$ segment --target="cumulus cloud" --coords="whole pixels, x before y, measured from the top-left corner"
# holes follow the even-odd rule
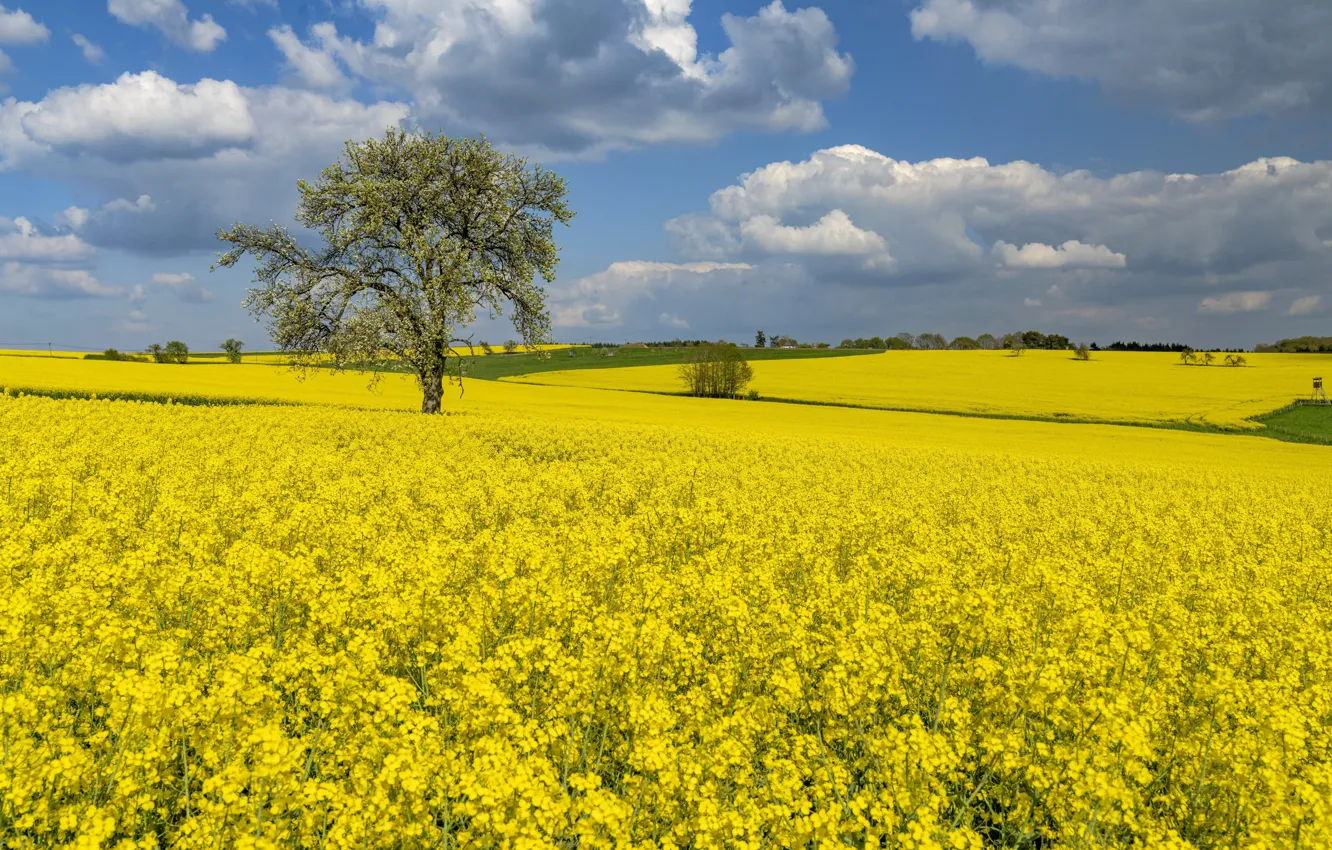
[[[123,295],[123,288],[101,284],[88,270],[52,268],[17,262],[6,262],[0,265],[0,291],[28,297],[54,299],[104,298]]]
[[[626,311],[649,304],[657,304],[657,325],[675,327],[663,321],[663,317],[678,317],[678,311],[659,309],[681,294],[692,294],[740,283],[753,267],[743,263],[696,262],[679,264],[659,262],[630,261],[613,263],[604,271],[571,282],[552,285],[549,299],[553,325],[557,328],[615,328],[623,323]]]
[[[760,215],[742,221],[740,225],[741,236],[762,250],[775,254],[849,255],[882,254],[885,249],[884,240],[877,233],[857,228],[846,213],[839,209],[834,209],[809,226],[799,227],[784,225],[772,215]]]
[[[918,303],[927,316],[976,316],[981,329],[999,332],[1029,321],[1030,309],[1045,309],[1051,322],[1089,339],[1163,330],[1166,326],[1134,324],[1143,317],[1178,319],[1170,331],[1198,345],[1220,333],[1278,333],[1258,311],[1242,326],[1218,320],[1262,308],[1291,281],[1332,279],[1332,162],[1301,162],[1287,158],[1260,159],[1220,173],[1169,174],[1152,171],[1097,175],[1084,171],[1059,172],[1030,162],[993,163],[981,158],[902,162],[854,144],[817,151],[804,160],[768,163],[713,192],[705,209],[670,220],[665,226],[682,258],[715,262],[742,261],[755,268],[744,277],[753,282],[779,271],[790,281],[781,295],[803,321],[832,323],[837,298],[850,303],[843,316],[876,310],[906,312]],[[652,321],[665,307],[635,311],[619,306],[624,323]],[[718,310],[705,288],[688,317]],[[976,334],[977,327],[959,319],[955,332]],[[833,232],[848,236],[843,242],[820,238]],[[882,253],[891,263],[863,262]],[[837,254],[832,247],[875,254]],[[865,328],[881,335],[889,328]]]
[[[1114,96],[1168,110],[1189,120],[1206,121],[1260,113],[1272,114],[1308,107],[1324,109],[1332,102],[1332,4],[1314,0],[1224,0],[1203,5],[1180,2],[1125,3],[1099,0],[922,0],[910,15],[915,38],[968,43],[985,62],[1015,66],[1047,75],[1096,81]]]
[[[688,322],[677,315],[673,313],[662,312],[658,318],[658,323],[661,327],[674,330],[687,330],[690,326]]]
[[[191,19],[185,5],[179,0],[109,0],[108,7],[110,14],[122,22],[130,25],[155,28],[174,43],[197,52],[210,52],[227,37],[225,29],[216,23],[208,13],[197,19]]]
[[[0,45],[26,45],[44,42],[49,36],[49,30],[43,25],[39,23],[28,13],[20,9],[9,10],[0,4]],[[10,73],[13,64],[4,52],[0,50],[0,74]]]
[[[0,101],[0,169],[13,169],[75,185],[104,199],[97,207],[67,209],[57,217],[90,244],[151,254],[170,255],[217,248],[216,229],[237,220],[259,223],[290,220],[296,197],[296,179],[313,175],[335,158],[346,140],[381,135],[386,127],[399,125],[409,113],[404,103],[384,102],[366,104],[321,93],[278,87],[251,88],[209,80],[183,85],[152,72],[123,76],[112,84],[55,90],[40,102]]]
[[[22,216],[11,219],[0,216],[0,260],[21,261],[28,263],[67,265],[84,263],[91,259],[94,253],[92,248],[73,233],[46,233]]]
[[[1058,246],[1052,246],[1041,243],[1028,243],[1021,247],[998,240],[992,250],[996,260],[999,264],[1008,268],[1037,269],[1082,268],[1123,268],[1126,264],[1126,255],[1112,251],[1104,245],[1089,245],[1076,240],[1069,240]]]
[[[194,304],[208,303],[214,299],[214,293],[198,283],[192,275],[187,273],[155,273],[152,279],[153,284],[171,292],[182,302]]]
[[[138,333],[148,330],[152,327],[150,317],[145,313],[138,309],[132,309],[121,322],[120,326],[122,330],[132,333]]]
[[[1317,295],[1312,295],[1295,299],[1290,306],[1288,313],[1289,316],[1302,316],[1312,314],[1317,310],[1321,303],[1321,296]]]
[[[99,65],[105,60],[106,56],[105,51],[100,47],[81,34],[75,32],[71,37],[74,44],[79,47],[85,60],[94,65]]]
[[[76,155],[85,153],[116,162],[169,158],[198,158],[229,148],[247,146],[257,130],[245,94],[234,82],[205,79],[193,85],[180,85],[151,70],[138,74],[123,73],[114,83],[57,89],[24,113],[19,121],[29,139],[61,153]]]
[[[334,24],[322,23],[312,28],[312,35],[317,41],[317,46],[306,46],[288,25],[270,29],[267,34],[283,55],[288,69],[304,84],[317,89],[342,89],[350,82],[339,67],[333,51],[337,44],[337,33]]]
[[[35,44],[45,42],[49,37],[50,33],[49,29],[37,21],[27,12],[21,9],[10,10],[0,4],[0,44],[13,45]]]
[[[500,142],[550,154],[595,155],[607,150],[663,142],[705,142],[742,128],[809,131],[826,125],[821,101],[845,94],[854,67],[850,57],[836,50],[837,33],[825,14],[817,8],[789,10],[777,0],[750,17],[724,14],[720,25],[731,46],[717,55],[699,53],[688,0],[441,0],[426,9],[414,0],[376,0],[374,38],[359,41],[326,22],[313,27],[306,42],[286,27],[268,33],[298,79],[317,89],[341,86],[344,75],[411,91],[420,117],[485,132]]]
[[[1326,264],[1329,254],[1325,239],[1332,234],[1332,162],[1303,163],[1289,158],[1262,159],[1220,174],[1168,174],[1146,171],[1100,177],[1085,171],[1058,173],[1026,161],[992,164],[984,159],[939,159],[915,163],[895,160],[857,145],[820,150],[803,162],[777,162],[761,167],[711,195],[708,211],[675,218],[666,226],[682,254],[715,260],[741,256],[752,261],[760,250],[771,255],[818,247],[816,240],[755,240],[752,234],[810,233],[810,222],[829,222],[843,232],[848,225],[877,237],[896,263],[877,268],[884,275],[909,284],[985,273],[987,255],[1010,271],[1043,269],[1084,275],[1129,270],[1170,277],[1242,274],[1268,264],[1306,261]]]
[[[1245,291],[1228,293],[1223,295],[1206,297],[1198,304],[1198,311],[1202,313],[1225,314],[1256,312],[1267,308],[1272,298],[1272,293],[1264,291]]]

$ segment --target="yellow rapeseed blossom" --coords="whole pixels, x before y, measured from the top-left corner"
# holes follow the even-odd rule
[[[879,354],[837,358],[754,361],[753,388],[764,396],[889,409],[957,412],[970,414],[1136,423],[1167,423],[1236,429],[1261,429],[1248,418],[1283,407],[1311,393],[1312,377],[1332,374],[1332,355],[1248,354],[1246,366],[1235,368],[1222,365],[1184,365],[1176,354],[1097,351],[1089,362],[1078,361],[1067,351],[1028,351],[1017,357],[1003,351],[892,351]],[[641,366],[628,368],[547,372],[507,379],[548,385],[673,392],[684,389],[673,366]]]
[[[1242,437],[653,398],[625,413],[589,416],[595,393],[510,386],[451,417],[315,406],[210,407],[0,397],[0,845],[6,848],[597,847],[1212,848],[1332,848],[1332,489],[1325,449]],[[537,402],[502,413],[495,398],[563,399],[558,418]]]

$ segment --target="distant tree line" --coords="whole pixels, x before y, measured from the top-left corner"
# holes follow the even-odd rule
[[[935,333],[912,334],[905,331],[889,337],[851,338],[843,339],[837,348],[846,349],[899,350],[1013,350],[1029,349],[1072,350],[1076,347],[1069,338],[1061,334],[1047,334],[1033,330],[1011,333],[998,337],[987,332],[976,337],[958,336],[950,340],[941,334]]]
[[[1141,342],[1117,340],[1103,347],[1094,341],[1078,343],[1063,334],[1027,330],[1000,335],[983,333],[975,337],[963,335],[950,339],[939,333],[914,333],[902,332],[887,336],[844,338],[835,348],[846,350],[1005,350],[1019,352],[1028,349],[1070,351],[1076,352],[1119,351],[1179,353],[1198,350],[1184,343]],[[1301,337],[1296,339],[1284,339],[1273,345],[1259,345],[1255,351],[1332,352],[1332,337]],[[825,342],[804,343],[785,335],[768,333],[760,329],[755,335],[754,348],[769,348],[825,349],[831,347]],[[644,347],[649,348],[689,348],[710,345],[713,341],[673,339],[668,341],[653,341],[629,343],[594,342],[592,348]],[[1221,353],[1240,353],[1246,350],[1241,348],[1218,348],[1211,350]]]
[[[1295,338],[1282,339],[1273,344],[1260,344],[1255,348],[1255,352],[1266,353],[1332,353],[1332,337],[1303,336]]]

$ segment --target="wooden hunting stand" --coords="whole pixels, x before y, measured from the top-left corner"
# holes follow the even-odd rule
[[[1332,403],[1329,399],[1323,384],[1323,380],[1320,376],[1313,379],[1313,391],[1311,401],[1317,404],[1327,404]]]

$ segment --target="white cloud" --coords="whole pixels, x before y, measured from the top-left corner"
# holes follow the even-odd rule
[[[1320,0],[1224,0],[1202,4],[1183,2],[1130,3],[1101,0],[922,0],[910,17],[915,38],[967,42],[982,60],[1053,76],[1094,80],[1118,98],[1165,108],[1190,120],[1205,121],[1259,113],[1275,113],[1312,106],[1326,108],[1332,101],[1332,5]]]
[[[214,298],[214,293],[199,284],[191,274],[185,273],[155,273],[152,278],[153,284],[166,289],[171,292],[182,302],[196,304],[211,302]]]
[[[622,318],[618,310],[603,304],[574,303],[554,306],[551,311],[553,327],[560,328],[614,327],[621,324]]]
[[[1042,306],[1042,300],[1028,297],[1024,299],[1024,306],[1031,307],[1038,307]]]
[[[336,28],[333,24],[323,23],[312,28],[312,32],[319,43],[319,47],[310,47],[303,43],[288,25],[268,29],[268,35],[284,56],[287,66],[304,84],[317,89],[342,89],[350,82],[338,66],[337,60],[331,50],[337,40]]]
[[[747,264],[702,262],[680,264],[659,262],[630,261],[613,263],[604,271],[567,283],[550,286],[550,305],[553,325],[558,328],[613,327],[621,325],[627,310],[647,304],[659,304],[670,293],[698,293],[702,290],[739,282],[753,267]],[[662,315],[678,316],[678,311],[662,311],[659,306],[656,312],[659,325]]]
[[[1126,264],[1125,254],[1113,252],[1104,245],[1089,245],[1076,240],[1069,240],[1058,246],[1052,246],[1041,243],[1029,243],[1020,247],[1000,240],[994,244],[993,253],[1000,265],[1010,268],[1037,269],[1082,268],[1123,268]]]
[[[1301,316],[1308,315],[1315,312],[1321,304],[1321,296],[1317,295],[1312,295],[1298,298],[1293,301],[1288,312],[1288,316]]]
[[[30,297],[53,299],[69,299],[103,297],[115,297],[123,294],[123,288],[103,285],[88,270],[51,268],[16,262],[0,263],[0,291]]]
[[[689,329],[690,325],[686,320],[682,319],[677,315],[673,313],[662,312],[658,317],[658,323],[661,327],[670,329],[681,330]]]
[[[50,33],[49,29],[37,21],[27,12],[21,9],[10,10],[0,4],[0,44],[14,45],[35,44],[45,42],[49,37]]]
[[[136,200],[132,202],[124,198],[117,198],[101,206],[100,211],[104,213],[147,213],[155,211],[156,207],[150,195],[142,194]]]
[[[152,327],[150,317],[142,311],[134,308],[120,323],[121,329],[128,332],[135,333],[142,332],[148,330]]]
[[[56,214],[56,218],[57,224],[68,227],[72,230],[77,231],[86,224],[91,214],[89,210],[75,206],[71,206]]]
[[[760,215],[741,222],[740,233],[745,240],[770,253],[777,254],[850,255],[882,254],[885,250],[884,240],[877,233],[857,228],[845,211],[834,209],[806,228],[783,225],[774,216]]]
[[[37,263],[66,265],[83,263],[93,258],[94,250],[73,233],[54,234],[43,233],[25,217],[7,218],[0,215],[0,260],[21,261],[28,263]]]
[[[595,155],[608,150],[665,142],[707,142],[742,128],[809,131],[826,126],[821,101],[844,94],[854,67],[849,56],[836,51],[836,32],[825,14],[817,8],[789,10],[777,0],[750,17],[725,14],[720,25],[731,46],[717,55],[700,54],[687,0],[445,0],[424,6],[415,0],[376,0],[374,37],[366,42],[339,34],[332,22],[315,26],[305,44],[285,27],[269,33],[290,67],[308,86],[337,87],[344,74],[413,92],[419,117],[486,133],[500,143],[550,155]]]
[[[226,36],[226,32],[208,13],[195,20],[190,20],[187,8],[178,0],[109,0],[108,7],[110,14],[122,22],[130,25],[155,28],[174,43],[197,52],[211,52]]]
[[[1304,163],[1288,158],[1261,159],[1220,174],[1176,175],[1145,171],[1101,177],[1085,171],[1058,173],[1024,161],[993,165],[984,159],[939,159],[914,163],[896,160],[857,145],[820,150],[802,162],[774,162],[742,176],[737,183],[712,193],[708,211],[681,216],[666,225],[680,251],[690,257],[755,259],[760,248],[775,256],[786,243],[748,239],[746,233],[781,233],[840,212],[860,230],[876,235],[896,262],[878,269],[908,283],[987,273],[986,254],[1007,265],[1006,275],[1043,268],[1086,277],[1116,269],[1116,274],[1158,275],[1182,280],[1196,276],[1244,274],[1275,263],[1329,262],[1323,239],[1332,232],[1332,161]]]
[[[106,59],[106,52],[100,47],[81,34],[75,32],[71,37],[74,44],[79,47],[85,60],[94,65],[99,65]]]
[[[194,250],[216,250],[216,229],[237,220],[264,223],[271,220],[289,222],[295,206],[297,179],[312,177],[339,155],[346,140],[377,136],[406,119],[409,110],[402,103],[365,103],[282,87],[252,88],[208,80],[186,86],[147,71],[110,84],[57,90],[38,103],[11,100],[0,102],[0,166],[67,183],[105,199],[96,207],[68,209],[57,217],[93,245],[159,255],[175,255]]]
[[[116,162],[177,157],[190,158],[209,155],[225,149],[249,145],[257,131],[244,93],[234,82],[205,79],[193,85],[179,85],[151,70],[138,74],[123,74],[113,83],[56,89],[23,115],[20,122],[29,139],[64,153],[90,155]]]
[[[1202,313],[1221,314],[1228,314],[1254,312],[1266,309],[1271,301],[1272,293],[1259,291],[1243,291],[1228,293],[1223,295],[1206,297],[1198,304],[1198,311]]]

